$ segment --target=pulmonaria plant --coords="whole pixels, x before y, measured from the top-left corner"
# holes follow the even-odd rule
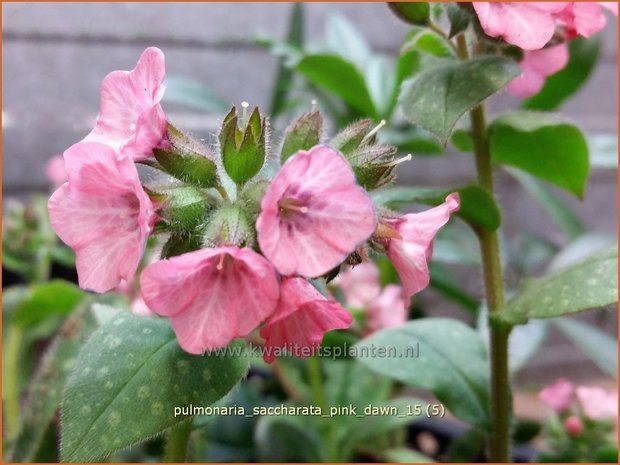
[[[300,117],[286,131],[280,157],[282,164],[271,180],[262,171],[264,163],[274,157],[268,151],[269,123],[256,108],[248,117],[246,107],[240,116],[234,107],[224,119],[219,135],[218,154],[168,123],[161,106],[165,72],[163,52],[151,47],[143,53],[133,71],[114,71],[102,81],[100,115],[91,134],[64,152],[67,180],[48,200],[52,226],[63,241],[76,251],[80,287],[102,293],[134,281],[149,235],[156,234],[166,237],[161,259],[147,265],[140,277],[142,299],[151,312],[169,318],[181,347],[192,355],[222,347],[259,329],[266,348],[264,359],[270,363],[279,355],[311,356],[327,331],[349,328],[353,316],[335,300],[320,293],[311,280],[336,276],[343,265],[370,266],[370,253],[386,253],[402,277],[404,289],[392,285],[369,301],[372,331],[405,320],[408,300],[429,284],[428,267],[433,237],[459,207],[458,194],[449,195],[445,203],[426,212],[403,216],[377,208],[368,192],[393,180],[395,149],[378,143],[369,121],[357,122],[322,145],[321,118],[317,110]],[[173,180],[164,185],[139,180],[142,168],[164,173]]]
[[[617,16],[617,3],[612,2],[474,2],[472,4],[482,29],[487,36],[500,39],[522,50],[521,70],[523,74],[508,85],[507,90],[518,97],[524,98],[537,94],[542,88],[547,77],[563,69],[568,62],[567,42],[580,36],[588,38],[602,30],[605,26],[607,21],[603,12],[604,8]]]

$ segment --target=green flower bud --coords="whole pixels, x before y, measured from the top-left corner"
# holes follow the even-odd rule
[[[285,130],[281,151],[280,160],[282,164],[291,156],[299,150],[307,150],[319,144],[321,138],[323,119],[319,111],[311,111],[313,112],[303,114],[291,123],[289,127]]]
[[[212,247],[227,246],[252,247],[255,242],[255,232],[249,220],[247,213],[237,205],[229,205],[222,206],[211,214],[202,238],[205,244]]]

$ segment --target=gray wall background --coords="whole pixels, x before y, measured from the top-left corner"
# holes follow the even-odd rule
[[[243,100],[260,105],[268,104],[277,63],[266,51],[248,42],[259,33],[284,37],[291,5],[286,3],[178,3],[3,3],[2,109],[3,151],[3,192],[5,196],[21,196],[33,190],[45,191],[48,187],[43,168],[45,161],[80,139],[89,131],[98,109],[98,88],[103,77],[112,70],[132,68],[145,46],[156,45],[165,51],[168,75],[182,75],[203,82],[229,102],[238,103]],[[593,138],[615,137],[617,125],[617,21],[611,18],[606,30],[602,59],[593,76],[580,93],[562,108],[561,114],[576,123]],[[376,51],[394,56],[408,28],[393,16],[383,3],[306,3],[307,38],[321,38],[327,15],[341,13],[361,29]],[[616,236],[617,228],[617,172],[610,170],[593,170],[584,202],[564,196],[593,231]],[[448,185],[466,182],[471,179],[474,164],[469,156],[451,154],[444,157],[421,157],[403,166],[400,172],[400,182],[421,185]],[[498,174],[499,199],[508,213],[504,223],[508,234],[524,229],[559,237],[553,225],[509,176]],[[549,345],[537,358],[523,379],[548,379],[563,372],[567,363],[584,376],[597,372],[578,351],[569,348],[566,341],[554,334]],[[170,119],[199,133],[212,133],[217,116],[195,115],[183,109],[174,108],[167,112]],[[516,101],[505,93],[491,101],[492,113],[515,105]],[[479,293],[478,277],[471,278],[473,288]],[[615,332],[615,317],[606,326]]]

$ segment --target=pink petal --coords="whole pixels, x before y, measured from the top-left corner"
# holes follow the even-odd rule
[[[618,395],[617,391],[607,391],[598,387],[589,387],[581,386],[576,389],[576,393],[578,400],[585,415],[592,420],[600,420],[611,419],[617,421],[618,415]]]
[[[153,263],[143,271],[141,279],[142,296],[149,308],[157,314],[170,317],[180,346],[189,353],[200,354],[207,350],[226,346],[235,338],[246,336],[274,311],[279,295],[278,283],[273,267],[260,255],[250,249],[233,247],[203,249]]]
[[[448,196],[443,204],[421,213],[408,214],[395,221],[393,225],[400,234],[403,239],[391,239],[387,245],[387,255],[399,274],[403,286],[407,305],[412,296],[426,287],[430,280],[427,262],[432,254],[432,241],[438,230],[448,222],[451,213],[458,210],[460,200],[457,192]]]
[[[375,298],[379,296],[381,289],[379,281],[379,270],[374,262],[365,262],[349,268],[338,276],[334,281],[343,291],[346,301],[347,306],[361,309],[365,309]]]
[[[514,95],[521,98],[525,98],[537,94],[542,88],[545,82],[545,78],[559,71],[565,67],[569,58],[568,48],[565,42],[556,46],[532,51],[526,51],[523,59],[520,64],[522,71],[521,75],[511,81],[507,86],[507,90]]]
[[[51,158],[47,161],[45,168],[46,175],[48,179],[54,188],[60,187],[63,183],[67,181],[67,176],[65,168],[65,164],[64,159],[62,155],[56,155]]]
[[[606,18],[601,9],[599,4],[587,2],[575,2],[574,1],[572,11],[574,17],[572,24],[578,34],[588,38],[600,31],[606,26]]]
[[[276,348],[285,349],[288,354],[298,357],[308,357],[319,347],[326,332],[336,329],[346,329],[352,324],[352,316],[336,302],[325,298],[307,281],[302,278],[287,278],[282,281],[280,299],[274,313],[266,322],[260,333],[262,337],[266,339],[265,344],[264,360],[269,364],[276,359]]]
[[[132,161],[126,158],[118,157],[112,149],[104,145],[90,142],[81,142],[69,148],[64,154],[66,170],[69,180],[52,195],[48,203],[51,225],[62,240],[76,252],[76,266],[81,287],[99,292],[111,290],[124,280],[129,281],[133,278],[143,252],[146,241],[152,229],[153,215],[152,203],[141,187],[137,171]]]
[[[258,241],[262,251],[282,275],[298,274],[309,278],[320,276],[339,264],[374,232],[376,225],[376,216],[371,199],[361,187],[356,184],[353,172],[347,161],[334,149],[324,146],[318,146],[308,151],[301,151],[289,159],[274,178],[261,203],[261,212],[257,221]],[[282,213],[280,206],[282,201],[292,201],[301,211]]]
[[[618,14],[618,2],[598,2],[598,4],[612,13],[617,16]]]
[[[404,323],[407,319],[407,307],[403,298],[403,291],[401,287],[396,285],[391,284],[386,286],[378,297],[372,301],[368,309],[368,330],[372,332],[385,328],[398,326]]]
[[[133,71],[114,71],[105,77],[101,87],[100,114],[95,126],[85,140],[103,143],[118,150],[128,145],[126,154],[137,160],[151,156],[153,148],[161,141],[166,129],[166,119],[160,104],[165,88],[162,83],[165,75],[164,54],[158,49],[150,46],[143,53]]]
[[[525,50],[535,50],[544,47],[553,36],[555,29],[555,23],[551,13],[564,8],[565,2],[561,5],[550,5],[543,2],[507,2],[503,3],[473,2],[473,6],[479,19],[481,25],[486,34],[492,37],[498,37]]]
[[[544,403],[557,412],[561,412],[567,410],[570,406],[574,389],[572,384],[567,378],[559,378],[554,384],[546,387],[539,393],[539,397]]]

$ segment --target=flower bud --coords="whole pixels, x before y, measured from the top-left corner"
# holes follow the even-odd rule
[[[323,120],[319,111],[313,111],[309,113],[303,114],[298,118],[286,129],[283,140],[280,158],[282,164],[291,156],[299,150],[308,150],[320,143]]]
[[[164,199],[158,212],[159,216],[164,220],[169,228],[174,231],[191,231],[202,222],[206,213],[210,206],[206,198],[199,189],[191,186],[184,186],[167,190],[163,193],[159,193],[158,197]]]
[[[582,433],[583,429],[583,424],[581,420],[575,415],[571,415],[565,419],[564,424],[564,428],[567,433],[571,436],[578,436]]]
[[[245,183],[257,174],[263,166],[266,154],[268,122],[266,118],[262,117],[257,106],[246,122],[245,113],[242,117],[240,122],[234,106],[224,119],[219,135],[219,139],[223,164],[226,172],[234,182],[240,185]],[[244,104],[244,113],[248,105]]]
[[[237,205],[224,205],[211,214],[203,236],[204,243],[211,247],[233,246],[244,247],[253,247],[255,240],[255,233],[248,218],[247,213]]]

